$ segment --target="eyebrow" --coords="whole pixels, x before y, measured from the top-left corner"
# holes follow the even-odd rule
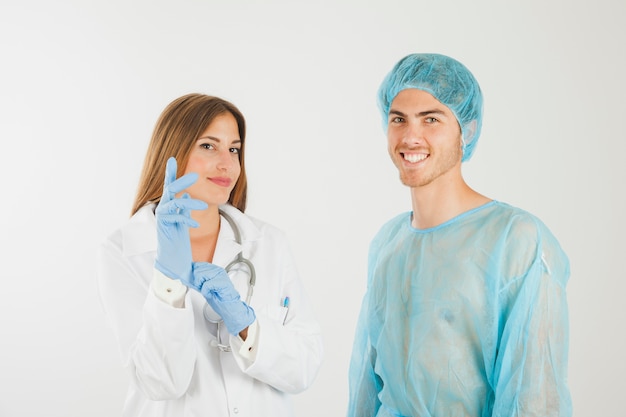
[[[418,117],[422,117],[431,114],[437,114],[444,115],[445,117],[445,113],[443,110],[435,109],[430,109],[432,110],[427,110],[414,114]],[[404,117],[406,117],[406,114],[398,110],[392,109],[389,112],[390,116],[392,114]]]
[[[221,139],[218,138],[213,136],[204,136],[197,139],[198,140],[203,140],[207,139],[212,140],[219,143],[221,142]],[[233,141],[233,144],[237,144],[241,143],[241,139],[236,139],[238,140]]]

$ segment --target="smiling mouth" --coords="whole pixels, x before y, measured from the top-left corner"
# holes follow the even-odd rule
[[[428,157],[428,154],[419,153],[419,154],[414,153],[406,154],[408,153],[403,153],[401,154],[404,160],[409,162],[411,163],[415,163],[420,162],[424,160]]]

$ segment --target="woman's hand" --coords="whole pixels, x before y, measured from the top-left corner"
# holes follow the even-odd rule
[[[176,180],[177,166],[176,159],[172,157],[167,160],[163,192],[161,199],[155,211],[157,227],[157,254],[154,267],[170,278],[180,280],[188,287],[192,277],[192,263],[191,246],[188,227],[198,227],[198,223],[190,217],[191,210],[202,210],[207,208],[207,204],[200,200],[192,199],[186,194],[179,198],[175,198],[176,194],[181,192],[196,182],[199,175],[190,172]]]
[[[256,318],[254,311],[251,307],[241,300],[240,295],[233,285],[227,273],[223,268],[207,262],[195,262],[193,265],[193,279],[191,287],[195,289],[202,294],[211,307],[223,320],[230,334],[237,335],[253,323]]]

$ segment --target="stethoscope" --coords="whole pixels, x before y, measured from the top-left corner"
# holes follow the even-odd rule
[[[254,266],[251,261],[243,256],[242,251],[237,254],[237,256],[224,268],[228,274],[236,265],[242,265],[248,269],[250,277],[248,283],[248,289],[245,301],[248,306],[252,297],[256,279],[256,275]],[[218,348],[224,352],[231,352],[231,346],[222,343],[221,338],[220,328],[223,321],[221,317],[210,308],[209,304],[205,304],[203,311],[204,316],[207,321],[217,324],[216,341],[211,341],[211,345]],[[220,209],[219,212],[222,217],[224,217],[229,224],[234,234],[235,240],[239,245],[243,244],[240,232],[233,218]]]

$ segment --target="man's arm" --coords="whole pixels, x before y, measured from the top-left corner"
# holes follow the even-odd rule
[[[526,274],[517,278],[515,283],[507,288],[501,296],[508,299],[504,324],[496,364],[494,380],[495,384],[495,400],[493,416],[551,416],[568,417],[572,415],[571,400],[567,383],[568,342],[569,336],[568,311],[565,286],[569,277],[569,262],[553,237],[548,231],[539,229],[536,256]]]
[[[367,303],[365,297],[358,321],[353,347],[349,373],[349,400],[347,417],[372,417],[376,415],[381,405],[378,395],[382,388],[382,382],[374,370],[376,358],[376,353],[369,340],[367,319]]]

